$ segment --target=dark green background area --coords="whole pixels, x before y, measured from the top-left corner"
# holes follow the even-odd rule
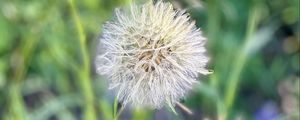
[[[210,62],[207,68],[213,70],[213,74],[205,76],[200,75],[199,80],[201,84],[195,85],[193,90],[181,103],[191,110],[193,114],[189,113],[180,107],[176,106],[177,115],[167,106],[159,110],[143,109],[137,109],[126,107],[119,117],[120,120],[206,120],[244,119],[265,120],[281,119],[286,120],[299,120],[299,114],[300,58],[299,22],[299,0],[164,0],[170,2],[177,8],[185,8],[192,18],[208,40],[207,46]],[[104,22],[113,19],[114,9],[118,7],[127,7],[132,3],[142,4],[148,1],[140,0],[34,0],[0,0],[0,120],[95,120],[112,120],[115,113],[114,108],[114,93],[107,89],[108,80],[95,73],[94,59],[97,52],[98,39],[101,35],[101,29]]]

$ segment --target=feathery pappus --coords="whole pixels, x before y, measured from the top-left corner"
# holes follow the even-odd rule
[[[201,74],[206,74],[211,73],[205,68],[209,59],[205,54],[206,50],[205,46],[206,39],[202,34],[201,30],[197,28],[194,21],[191,21],[189,15],[183,10],[175,10],[170,3],[160,1],[154,4],[149,2],[143,5],[131,5],[129,9],[116,9],[114,20],[106,22],[103,27],[103,31],[99,46],[100,52],[96,58],[96,68],[98,73],[107,77],[110,82],[110,88],[116,89],[118,99],[124,105],[128,103],[138,107],[161,108],[165,103],[169,102],[173,105],[185,96],[191,90],[193,85],[198,82],[197,77]]]

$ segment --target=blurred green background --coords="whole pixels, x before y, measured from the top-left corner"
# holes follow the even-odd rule
[[[170,2],[176,7],[185,8],[208,39],[207,49],[211,60],[208,68],[214,70],[214,74],[199,77],[201,84],[195,86],[192,93],[180,102],[194,112],[191,114],[177,105],[176,108],[177,116],[167,106],[159,110],[126,108],[120,115],[119,120],[234,120],[299,120],[299,86],[300,82],[299,17],[299,0],[164,0]],[[130,5],[133,0],[0,0],[0,120],[112,120],[116,111],[114,104],[114,94],[107,89],[107,80],[95,73],[94,58],[97,52],[98,39],[101,35],[101,27],[105,21],[113,19],[114,9]],[[141,4],[148,1],[138,0],[133,2]]]

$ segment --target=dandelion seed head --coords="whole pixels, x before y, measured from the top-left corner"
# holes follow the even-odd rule
[[[200,74],[208,74],[209,72],[205,67],[209,59],[205,54],[205,46],[206,38],[202,34],[200,30],[196,28],[194,21],[191,21],[189,15],[183,10],[175,10],[170,3],[158,2],[156,4],[148,3],[140,6],[132,4],[129,11],[116,9],[116,19],[105,23],[103,27],[103,34],[100,40],[100,52],[96,59],[96,68],[98,73],[106,76],[110,82],[110,88],[117,90],[117,98],[124,104],[129,103],[139,107],[161,108],[167,102],[174,104],[185,96],[192,88],[193,84],[197,83],[197,78]]]

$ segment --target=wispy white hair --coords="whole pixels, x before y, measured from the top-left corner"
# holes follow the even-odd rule
[[[116,19],[112,21],[105,23],[103,27],[103,34],[100,40],[100,49],[101,53],[96,57],[96,67],[98,73],[106,76],[110,82],[110,88],[116,89],[118,99],[124,104],[130,103],[139,107],[161,108],[166,102],[173,104],[181,99],[191,90],[194,83],[197,83],[197,78],[199,73],[206,74],[210,72],[205,68],[209,58],[205,55],[205,46],[206,38],[202,36],[200,29],[196,29],[195,22],[190,21],[189,15],[183,10],[175,10],[170,3],[160,2],[155,3],[157,4],[149,3],[139,6],[133,4],[128,11],[116,9]]]

